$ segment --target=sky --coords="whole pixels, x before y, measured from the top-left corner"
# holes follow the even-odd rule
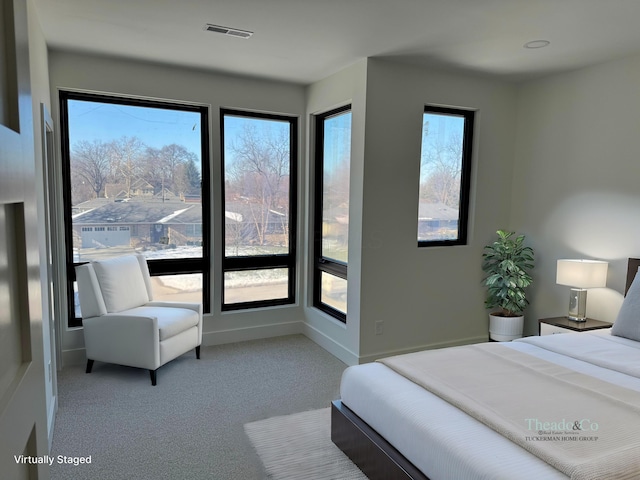
[[[428,151],[435,151],[442,150],[442,147],[447,145],[453,140],[461,141],[464,133],[464,117],[455,115],[432,113],[424,113],[423,118],[423,127],[422,150],[421,180],[424,181],[426,177],[430,172],[429,164],[425,164]],[[428,132],[425,136],[424,127],[424,123],[428,123]]]
[[[224,127],[225,139],[224,137],[225,162],[228,166],[235,160],[234,144],[239,144],[240,137],[246,128],[255,128],[258,137],[263,136],[278,136],[283,134],[288,135],[290,125],[288,121],[262,118],[251,118],[243,116],[231,115],[225,115],[224,122]]]
[[[130,137],[137,136],[147,146],[157,148],[174,143],[182,145],[190,151],[195,153],[200,157],[201,148],[200,121],[200,113],[174,110],[75,100],[68,100],[68,111],[71,149],[75,143],[85,140],[91,142],[97,140],[108,142],[126,136]],[[288,122],[267,119],[228,115],[225,119],[225,153],[228,160],[233,158],[232,146],[247,125],[254,125],[258,130],[259,134],[269,132],[275,134],[288,131],[289,126]]]
[[[344,158],[350,159],[352,114],[350,110],[335,116],[325,119],[324,132],[324,142],[323,163],[324,169],[330,171],[340,166]]]
[[[181,145],[201,158],[201,145],[200,114],[196,112],[190,112],[174,110],[75,100],[68,100],[68,111],[71,149],[76,142],[84,140],[91,142],[97,140],[108,142],[125,136],[130,137],[136,136],[148,147],[159,148],[173,143]]]
[[[183,146],[201,158],[201,150],[200,113],[193,112],[79,100],[68,100],[69,133],[71,150],[78,141],[87,141],[92,142],[96,140],[107,142],[125,137],[137,137],[147,146],[156,148],[175,143]],[[226,163],[234,160],[233,144],[238,142],[238,138],[248,124],[254,126],[258,129],[258,135],[265,134],[277,135],[288,132],[289,125],[287,121],[259,118],[250,118],[242,116],[229,115],[225,117],[225,153]],[[343,128],[351,123],[351,113],[336,117],[333,121]],[[327,142],[331,143],[335,140],[330,135]]]

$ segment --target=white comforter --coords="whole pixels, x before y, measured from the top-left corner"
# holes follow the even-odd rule
[[[461,479],[566,479],[567,477],[528,452],[439,398],[381,364],[375,363],[348,368],[344,373],[341,389],[342,401],[381,434],[432,480]],[[640,361],[637,366],[629,362],[629,352],[640,353],[640,343],[612,336],[608,330],[601,330],[594,333],[565,334],[541,337],[531,337],[507,344],[511,348],[630,389],[640,391],[640,378],[632,374],[640,372]]]

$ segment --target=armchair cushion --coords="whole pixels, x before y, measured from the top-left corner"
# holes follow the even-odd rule
[[[142,271],[138,259],[134,256],[125,256],[92,262],[102,294],[106,308],[109,313],[119,312],[146,304],[149,298]]]
[[[159,340],[161,342],[198,325],[200,318],[199,313],[191,309],[183,308],[169,308],[161,306],[145,306],[119,312],[120,315],[138,316],[147,317],[156,317],[159,333]]]

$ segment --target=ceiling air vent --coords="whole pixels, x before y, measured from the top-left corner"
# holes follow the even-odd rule
[[[206,24],[204,28],[207,31],[242,38],[248,38],[252,36],[253,32],[236,29],[217,25],[210,24]]]

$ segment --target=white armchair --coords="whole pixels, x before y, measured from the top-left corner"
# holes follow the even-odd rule
[[[151,282],[146,259],[141,255],[131,255],[106,260],[96,261],[75,267],[81,311],[87,360],[86,372],[90,374],[95,360],[105,362],[147,369],[150,371],[152,385],[156,386],[157,368],[194,348],[199,360],[202,337],[202,305],[197,303],[153,301]]]

